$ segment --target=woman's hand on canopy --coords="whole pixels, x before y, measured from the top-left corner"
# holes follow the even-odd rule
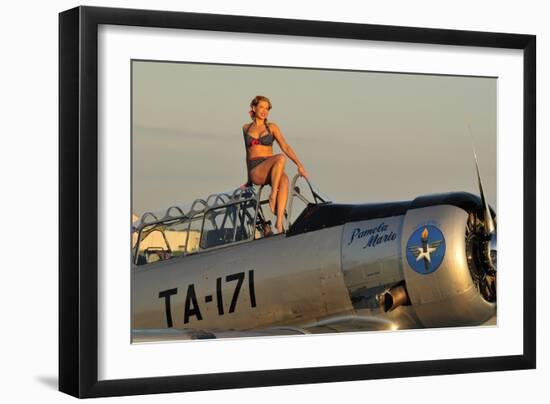
[[[309,179],[309,177],[306,171],[305,172],[305,168],[301,165],[299,166],[298,167],[298,173],[302,176],[307,179]]]

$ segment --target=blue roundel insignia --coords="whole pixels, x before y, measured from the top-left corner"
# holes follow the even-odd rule
[[[413,270],[420,274],[429,274],[435,272],[441,264],[445,254],[446,246],[443,234],[438,228],[432,225],[424,225],[415,230],[408,240],[406,248],[406,255],[408,263]]]

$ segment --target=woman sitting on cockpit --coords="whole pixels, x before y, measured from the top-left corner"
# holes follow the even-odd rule
[[[279,233],[283,232],[283,221],[287,200],[289,183],[287,174],[284,172],[286,159],[285,154],[297,165],[298,173],[307,178],[307,173],[292,148],[287,144],[279,127],[274,123],[267,120],[272,105],[267,97],[257,95],[251,102],[249,113],[253,121],[243,125],[243,132],[246,148],[246,158],[249,184],[262,185],[271,184],[271,193],[269,199],[269,205],[272,212],[277,215],[276,228]],[[284,154],[273,155],[272,143],[276,140]]]

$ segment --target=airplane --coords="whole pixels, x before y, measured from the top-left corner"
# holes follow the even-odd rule
[[[261,186],[240,187],[230,193],[211,194],[208,198],[195,200],[187,212],[177,206],[169,207],[163,217],[147,212],[133,229],[131,281],[132,343],[234,337],[296,335],[336,332],[370,331],[482,325],[496,316],[496,274],[497,260],[496,215],[485,199],[476,158],[479,197],[465,191],[422,196],[409,201],[363,204],[332,203],[307,179],[296,174],[291,183],[284,234],[273,234],[268,216],[271,212]]]

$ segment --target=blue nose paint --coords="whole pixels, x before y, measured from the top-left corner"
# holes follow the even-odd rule
[[[441,264],[445,256],[446,244],[443,234],[440,229],[432,225],[423,225],[415,230],[411,235],[408,240],[406,248],[406,256],[409,266],[416,272],[423,275],[429,274],[435,272]]]

